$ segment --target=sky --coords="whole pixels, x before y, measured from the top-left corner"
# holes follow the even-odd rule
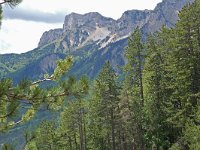
[[[98,12],[104,16],[109,17],[116,19],[120,18],[123,12],[127,10],[137,9],[139,10],[150,9],[150,10],[154,9],[157,4],[163,0],[24,0],[21,4],[14,8],[10,8],[9,6],[5,5],[3,7],[3,16],[2,25],[0,31],[0,54],[11,53],[23,53],[31,50],[37,47],[39,41],[41,36],[42,36],[43,32],[53,29],[58,28],[62,28],[64,21],[65,16],[70,13],[73,12],[77,13],[82,14],[90,12]]]

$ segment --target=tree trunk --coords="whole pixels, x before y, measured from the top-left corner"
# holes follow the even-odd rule
[[[112,144],[113,150],[116,150],[115,139],[115,127],[114,118],[113,107],[111,110],[111,132],[112,136],[111,134],[112,138]]]
[[[84,130],[84,138],[85,150],[87,150],[87,136],[86,131],[85,118],[83,116],[83,120]]]
[[[144,107],[144,95],[143,86],[143,82],[142,69],[142,59],[140,53],[139,55],[139,75],[140,89],[141,103],[142,107]]]
[[[80,122],[79,127],[80,141],[80,150],[84,150],[84,146],[83,135],[82,120],[82,115],[80,112]]]
[[[69,141],[70,150],[74,149],[72,147],[72,140],[70,136],[68,137]]]
[[[76,150],[78,150],[78,144],[76,140],[76,132],[74,135],[74,139]]]

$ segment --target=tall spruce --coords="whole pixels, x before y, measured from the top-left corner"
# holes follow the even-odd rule
[[[198,108],[199,102],[200,96],[199,98],[200,86],[200,33],[199,35],[200,23],[199,25],[200,19],[199,15],[200,9],[200,1],[196,0],[195,2],[189,5],[185,6],[179,14],[180,19],[177,24],[174,30],[175,34],[174,43],[175,41],[175,47],[173,52],[171,56],[171,73],[172,71],[173,82],[170,83],[174,90],[174,91],[171,97],[171,101],[173,102],[174,106],[175,113],[170,120],[173,125],[177,128],[179,128],[179,134],[177,138],[182,140],[177,140],[176,144],[178,143],[179,147],[189,148],[188,144],[184,143],[182,138],[186,128],[187,123],[195,122],[196,114]]]
[[[142,36],[141,32],[138,27],[137,27],[131,36],[129,37],[128,42],[128,46],[125,51],[125,57],[127,58],[128,62],[125,67],[125,69],[127,73],[127,77],[130,82],[130,87],[132,87],[132,94],[135,94],[132,96],[135,96],[140,99],[140,104],[143,108],[144,104],[144,100],[143,85],[143,74],[142,74],[144,63],[145,51],[145,47],[143,42],[142,41]]]
[[[96,105],[94,109],[95,112],[91,112],[91,118],[94,114],[96,118],[92,118],[92,124],[95,128],[96,131],[91,131],[93,132],[97,132],[97,135],[91,140],[95,140],[94,141],[96,149],[97,147],[101,150],[106,149],[118,150],[118,144],[117,140],[118,134],[117,136],[118,130],[118,114],[119,108],[118,110],[119,96],[119,88],[116,83],[115,78],[116,80],[116,75],[109,62],[106,62],[101,71],[97,79],[96,79],[93,99],[91,103],[92,106],[94,102]]]
[[[131,116],[132,123],[131,124],[132,137],[131,141],[132,145],[132,149],[141,149],[141,150],[145,149],[144,134],[143,121],[144,123],[144,115],[143,111],[144,105],[144,100],[143,69],[144,65],[145,49],[144,43],[142,41],[142,36],[140,31],[139,28],[136,28],[132,35],[129,38],[128,43],[128,47],[126,48],[125,55],[126,59],[127,58],[128,62],[125,67],[126,77],[125,76],[125,81],[126,85],[123,86],[128,90],[130,104]]]
[[[168,149],[170,146],[171,131],[171,126],[166,122],[168,118],[168,114],[171,113],[171,108],[169,104],[169,98],[172,92],[171,88],[169,88],[168,82],[170,82],[170,73],[168,70],[168,55],[170,46],[168,42],[171,35],[170,30],[163,27],[160,32],[153,35],[149,35],[147,43],[147,55],[145,60],[144,73],[144,86],[145,86],[144,90],[146,102],[145,108],[146,112],[147,135],[147,144],[149,149]]]

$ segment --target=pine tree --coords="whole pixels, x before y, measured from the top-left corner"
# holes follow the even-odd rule
[[[128,42],[128,46],[125,51],[125,57],[127,58],[128,62],[125,67],[125,70],[127,70],[127,78],[128,78],[130,82],[130,86],[135,89],[132,89],[133,93],[131,93],[136,95],[132,95],[138,97],[140,100],[139,104],[140,103],[143,108],[144,104],[144,100],[143,85],[143,77],[142,72],[144,64],[145,49],[142,40],[142,36],[140,31],[139,28],[136,28],[134,32],[129,38]]]
[[[147,55],[145,60],[144,73],[144,90],[146,102],[145,110],[146,110],[147,137],[147,141],[149,148],[162,149],[166,149],[170,147],[171,132],[172,130],[170,126],[167,122],[168,116],[171,112],[171,107],[169,107],[169,98],[171,95],[172,91],[168,83],[171,80],[170,75],[171,75],[168,69],[168,56],[170,44],[169,45],[169,40],[171,36],[170,30],[163,27],[160,32],[153,35],[149,35],[147,43]]]
[[[93,126],[90,131],[92,135],[94,133],[95,135],[90,136],[94,138],[91,142],[94,143],[94,148],[97,148],[102,150],[105,149],[109,149],[116,150],[118,145],[117,141],[118,125],[118,116],[119,108],[118,110],[119,96],[119,89],[115,81],[116,77],[115,73],[111,66],[109,62],[106,62],[101,71],[97,79],[96,80],[94,87],[94,95],[90,105],[92,105],[93,109],[90,113],[92,119],[91,120],[91,124],[89,124],[89,126]]]
[[[144,114],[143,110],[144,106],[144,102],[143,71],[144,63],[145,51],[145,47],[143,42],[142,41],[142,37],[139,28],[136,28],[134,32],[129,38],[128,42],[128,46],[125,52],[125,57],[127,58],[128,62],[125,67],[126,76],[125,78],[124,87],[127,91],[127,96],[128,100],[127,100],[129,109],[131,113],[131,122],[130,126],[131,136],[129,141],[131,141],[132,149],[145,149],[144,136],[144,130],[143,126],[144,118]]]

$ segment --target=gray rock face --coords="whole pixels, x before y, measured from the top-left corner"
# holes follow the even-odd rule
[[[195,0],[163,0],[161,4],[160,2],[150,14],[149,18],[147,22],[142,28],[143,32],[146,33],[158,31],[160,28],[160,27],[164,25],[168,27],[174,27],[178,19],[178,14],[181,9],[188,3],[190,3],[194,1]]]
[[[61,29],[54,29],[44,32],[41,38],[40,39],[38,46],[39,47],[49,43],[55,40],[60,37],[63,33],[63,29],[59,28]]]
[[[111,33],[113,26],[114,23],[115,25],[115,20],[110,18],[103,17],[103,16],[96,12],[92,12],[82,15],[80,14],[72,13],[66,16],[65,19],[63,26],[63,30],[64,34],[61,40],[59,41],[62,41],[58,44],[58,49],[69,50],[73,50],[91,42],[97,41],[101,39],[106,37],[109,33]]]
[[[128,37],[134,30],[137,26],[142,29],[144,35],[150,33],[148,32],[153,32],[158,31],[164,24],[168,27],[173,27],[178,19],[178,13],[185,4],[195,1],[193,0],[164,0],[156,6],[154,10],[130,10],[123,13],[121,17],[117,20],[105,17],[96,12],[87,13],[83,15],[75,13],[72,13],[66,16],[62,29],[57,29],[48,31],[43,34],[38,45],[38,46],[42,46],[56,40],[57,50],[62,50],[63,52],[71,50],[75,50],[91,42],[95,42],[102,45],[99,46],[103,47],[107,44],[114,42],[120,39]]]
[[[95,29],[95,28],[98,24],[99,27],[112,27],[112,26],[115,21],[113,19],[104,17],[98,13],[96,12],[93,12],[89,13],[82,15],[74,13],[72,13],[66,16],[65,19],[63,27],[64,32],[67,31],[72,30],[77,28],[82,29],[86,29],[90,30]]]
[[[141,11],[139,10],[132,10],[124,12],[121,18],[117,20],[117,23],[116,30],[118,34],[118,35],[123,36],[127,35],[134,31],[134,29],[138,26],[140,29],[149,19],[149,17],[152,11],[148,10]]]

